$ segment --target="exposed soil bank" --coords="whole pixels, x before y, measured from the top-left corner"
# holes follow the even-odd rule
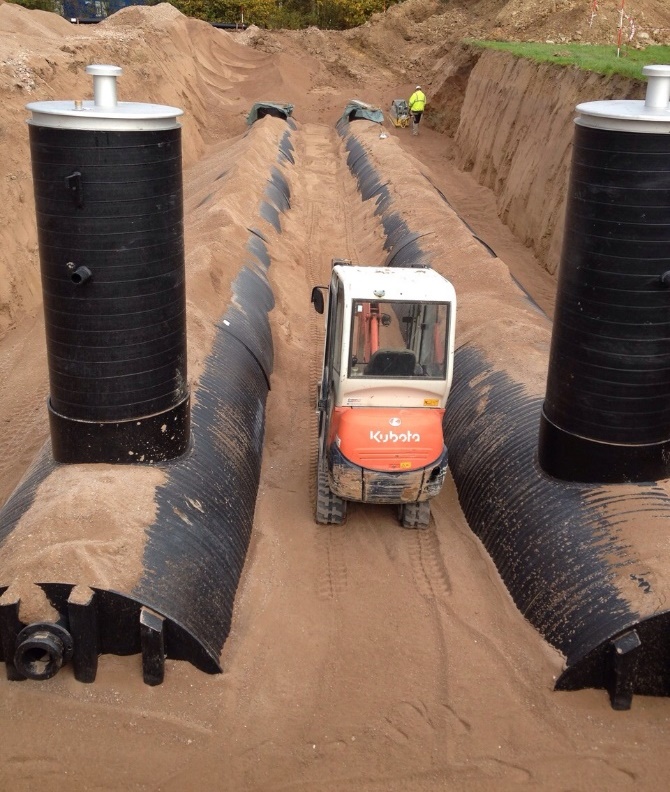
[[[437,129],[454,134],[454,160],[459,169],[471,172],[477,181],[495,193],[498,215],[521,241],[532,249],[542,267],[554,275],[560,262],[566,194],[570,171],[575,108],[581,102],[615,99],[639,99],[644,97],[646,84],[620,77],[609,78],[575,69],[535,63],[501,52],[459,47],[438,66],[434,83],[434,105],[428,119]]]

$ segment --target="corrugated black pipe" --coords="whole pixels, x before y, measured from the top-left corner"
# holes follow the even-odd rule
[[[233,604],[249,541],[259,480],[267,398],[273,365],[273,347],[268,315],[275,302],[267,277],[270,257],[265,237],[258,229],[250,228],[246,263],[232,285],[233,299],[218,323],[214,343],[197,387],[192,416],[192,443],[186,455],[158,466],[167,473],[167,481],[156,490],[157,515],[148,528],[140,578],[131,591],[92,589],[86,597],[73,583],[39,583],[58,614],[60,623],[39,624],[44,647],[56,646],[64,624],[73,640],[72,663],[76,679],[91,683],[95,678],[99,653],[142,654],[144,679],[149,685],[162,682],[165,658],[187,660],[207,673],[220,672],[219,657],[230,627]],[[0,588],[0,653],[10,679],[22,679],[31,669],[27,631],[36,627],[20,622],[20,601],[9,598],[8,584]],[[33,503],[38,486],[57,468],[47,445],[0,512],[0,547]],[[290,206],[290,189],[282,170],[291,159],[290,128],[280,139],[277,167],[273,167],[258,215],[277,217]],[[45,569],[45,580],[53,573]]]
[[[537,461],[537,441],[543,395],[542,383],[517,382],[506,372],[500,349],[475,339],[456,350],[453,383],[445,415],[444,432],[450,455],[450,466],[462,508],[470,526],[486,547],[521,613],[566,657],[566,668],[556,684],[557,689],[607,688],[614,708],[627,709],[634,693],[670,696],[670,635],[668,629],[667,584],[662,572],[670,563],[660,527],[670,519],[670,499],[664,489],[655,485],[597,486],[558,481],[544,474]],[[386,179],[373,168],[369,151],[345,124],[338,125],[349,154],[348,163],[367,199],[376,199],[386,234],[386,245],[395,265],[412,266],[429,261],[417,237],[394,207]],[[549,343],[550,323],[540,312],[535,312],[535,331]],[[501,285],[502,298],[522,308],[525,295]],[[536,359],[536,345],[512,350],[513,355]],[[444,267],[444,275],[455,277],[456,292],[459,262]],[[470,308],[460,294],[461,316]],[[636,532],[637,523],[648,524],[650,530]],[[437,194],[431,188],[426,198]]]

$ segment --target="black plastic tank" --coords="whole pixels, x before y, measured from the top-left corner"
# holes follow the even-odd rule
[[[94,100],[36,102],[27,106],[32,113],[29,126],[44,307],[50,390],[49,411],[53,455],[58,462],[150,463],[180,456],[189,446],[189,395],[187,375],[184,248],[180,108],[117,101],[116,80],[122,69],[116,66],[92,65],[85,70],[93,76]]]
[[[670,66],[645,66],[648,83],[646,101],[606,101],[578,104],[564,235],[546,393],[540,424],[538,458],[543,471],[562,480],[596,483],[655,481],[670,475]]]

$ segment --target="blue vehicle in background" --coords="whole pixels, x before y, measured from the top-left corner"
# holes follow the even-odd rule
[[[129,6],[146,5],[146,0],[62,0],[57,5],[62,16],[74,24],[92,24],[97,23],[119,10]],[[212,22],[213,27],[228,30],[244,30],[249,26],[243,22],[229,23]]]
[[[128,6],[137,5],[146,5],[142,0],[63,0],[62,5],[62,16],[72,22],[77,24],[96,23],[101,21],[110,15],[119,10]]]

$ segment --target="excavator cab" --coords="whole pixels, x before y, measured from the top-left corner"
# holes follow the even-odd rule
[[[318,391],[319,442],[316,521],[325,525],[345,522],[347,501],[398,505],[399,520],[406,527],[427,527],[430,517],[430,499],[440,491],[447,472],[447,450],[443,440],[442,423],[452,377],[456,299],[452,284],[430,268],[405,268],[357,266],[343,260],[334,260],[329,287],[315,287],[311,297],[317,311],[327,316],[322,376]],[[327,312],[323,292],[327,292]]]

